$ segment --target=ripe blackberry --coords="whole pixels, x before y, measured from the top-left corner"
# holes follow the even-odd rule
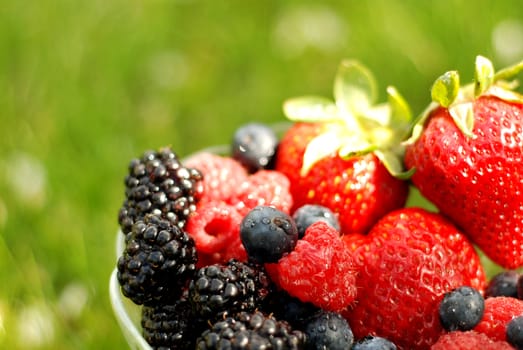
[[[470,330],[476,326],[481,320],[483,316],[485,308],[485,304],[484,299],[480,292],[474,288],[467,286],[463,286],[446,293],[445,294],[439,306],[439,315],[442,326],[448,331],[454,331],[459,330],[463,331]]]
[[[518,279],[520,275],[518,271],[512,270],[507,271],[503,271],[499,273],[492,277],[485,291],[485,296],[487,297],[504,296],[518,298],[517,285]]]
[[[141,322],[144,338],[153,349],[170,349],[177,350],[194,349],[197,337],[206,329],[207,325],[204,321],[196,318],[192,315],[190,305],[186,298],[181,298],[172,305],[166,305],[144,306],[142,309],[142,315]]]
[[[309,302],[303,302],[299,299],[290,295],[284,290],[279,290],[269,294],[265,300],[263,305],[258,309],[268,314],[272,314],[277,319],[286,321],[295,329],[302,329],[314,318],[323,311],[322,309]]]
[[[181,294],[183,289],[196,269],[195,265],[197,260],[196,249],[193,239],[178,227],[155,215],[149,214],[142,220],[138,221],[132,226],[132,230],[126,236],[126,246],[117,263],[117,276],[123,294],[137,304],[151,305],[159,302],[166,303],[174,302]]]
[[[320,350],[324,349],[335,350],[344,350],[349,349],[352,347],[354,339],[353,333],[347,321],[340,313],[325,311],[318,314],[309,322],[305,328],[305,333],[307,337],[306,349],[313,350]]]
[[[300,331],[294,330],[284,321],[279,321],[258,311],[252,313],[242,312],[233,317],[228,317],[223,320],[216,323],[208,330],[204,331],[197,341],[196,350],[216,350],[220,349],[253,350],[268,350],[272,349],[285,350],[294,350],[303,349],[305,338],[304,334]]]
[[[164,217],[180,228],[184,227],[188,215],[195,210],[195,205],[203,191],[202,174],[196,169],[184,167],[175,154],[168,147],[155,151],[145,151],[141,158],[132,160],[129,165],[128,174],[125,178],[125,200],[119,211],[118,220],[124,235],[130,231],[134,222],[141,219],[149,213]]]
[[[249,259],[258,263],[270,263],[277,262],[284,254],[292,251],[296,245],[298,238],[298,232],[294,221],[288,214],[273,207],[267,206],[257,206],[246,214],[241,223],[240,230],[240,237],[247,253]]]
[[[230,260],[226,265],[216,264],[206,266],[199,269],[189,286],[189,299],[195,312],[199,317],[215,321],[221,319],[226,315],[232,315],[241,311],[254,311],[258,306],[262,304],[267,295],[273,291],[273,285],[261,265],[255,265],[234,260]]]
[[[273,130],[265,124],[259,123],[247,123],[236,130],[233,136],[232,147],[232,157],[244,165],[250,172],[255,172],[261,169],[268,169],[273,168],[273,161],[279,141],[277,136]]]

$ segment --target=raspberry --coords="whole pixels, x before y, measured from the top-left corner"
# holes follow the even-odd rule
[[[212,201],[200,205],[194,213],[189,218],[187,223],[186,230],[195,241],[198,252],[205,253],[216,253],[220,252],[237,237],[239,237],[239,227],[242,217],[237,211],[235,207],[231,206],[224,202],[218,201]]]
[[[448,331],[452,331],[459,330],[463,331],[471,329],[479,323],[483,315],[485,306],[483,297],[478,290],[468,286],[462,286],[444,294],[443,300],[441,302],[439,308],[439,314],[441,323],[444,329]]]
[[[340,238],[338,232],[324,222],[317,222],[310,226],[302,239],[298,241],[294,250],[280,259],[278,263],[265,264],[270,276],[277,284],[291,295],[305,302],[309,302],[328,311],[338,311],[346,307],[354,300],[356,293],[355,279],[356,273],[351,255],[344,243]]]
[[[276,262],[285,254],[293,250],[298,239],[298,232],[293,219],[286,213],[272,207],[262,206],[258,206],[253,209],[243,218],[240,228],[240,238],[247,252],[249,259],[258,263]]]
[[[246,215],[252,209],[257,206],[272,206],[284,212],[289,213],[293,203],[292,195],[290,193],[290,183],[287,177],[278,171],[272,170],[261,170],[248,177],[239,187],[235,196],[232,200],[237,206],[241,214]]]
[[[230,203],[241,184],[247,179],[248,174],[245,168],[237,161],[230,157],[220,156],[205,152],[194,155],[183,162],[186,166],[197,169],[203,174],[203,194],[200,200],[201,203],[212,201],[222,201]]]
[[[262,169],[267,169],[273,167],[273,161],[279,141],[273,129],[266,125],[261,123],[249,123],[242,126],[236,130],[233,136],[232,147],[232,157],[238,161],[243,165],[251,172],[255,172]]]
[[[486,334],[490,338],[494,340],[506,340],[506,329],[507,325],[512,318],[523,315],[523,300],[509,297],[492,297],[485,299],[485,310],[483,318],[474,329],[475,331]]]
[[[436,343],[431,346],[430,350],[508,350],[515,350],[506,342],[493,340],[484,334],[473,331],[454,331],[449,333],[445,333],[440,336]]]

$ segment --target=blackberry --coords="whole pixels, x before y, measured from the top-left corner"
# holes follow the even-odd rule
[[[273,207],[267,206],[258,206],[253,209],[243,218],[240,228],[240,237],[249,258],[251,260],[258,263],[270,263],[277,262],[284,254],[292,251],[296,245],[298,238],[298,232],[294,221],[288,214]]]
[[[510,320],[506,328],[506,338],[508,342],[518,350],[523,350],[523,316],[519,316]]]
[[[199,317],[214,321],[221,319],[226,315],[232,315],[238,312],[245,311],[254,311],[273,290],[274,287],[262,266],[241,262],[233,259],[226,264],[215,264],[206,266],[199,269],[189,286],[189,299],[195,312]]]
[[[179,228],[183,228],[189,214],[195,210],[195,206],[203,191],[202,174],[196,169],[183,167],[176,154],[166,147],[157,151],[145,151],[141,158],[134,159],[129,163],[128,174],[125,178],[125,199],[119,211],[118,221],[124,235],[130,231],[134,222],[141,219],[147,214],[151,213],[166,218]]]
[[[336,215],[328,208],[321,205],[311,204],[307,204],[300,207],[294,212],[293,217],[296,223],[298,230],[299,238],[303,237],[307,228],[313,223],[319,221],[325,222],[332,227],[338,231],[340,231],[340,224],[338,219]]]
[[[182,350],[194,348],[197,337],[207,328],[207,324],[202,320],[196,318],[192,315],[190,305],[186,298],[181,298],[172,305],[166,305],[144,306],[142,309],[142,315],[141,322],[144,338],[153,349],[178,349]]]
[[[520,275],[517,271],[511,270],[507,270],[499,273],[492,277],[485,291],[485,296],[488,297],[504,296],[518,298],[517,286],[517,282]]]
[[[253,350],[268,350],[272,349],[283,350],[294,350],[303,349],[305,338],[304,332],[294,330],[284,321],[279,321],[271,316],[268,316],[258,311],[252,313],[242,312],[233,317],[228,317],[221,321],[217,322],[209,329],[203,332],[197,341],[196,350],[216,350],[220,349]]]
[[[377,336],[368,336],[353,344],[352,350],[396,350],[397,348],[395,344],[387,339]]]
[[[292,296],[282,289],[271,293],[264,301],[263,305],[259,309],[267,314],[271,314],[279,320],[283,320],[289,323],[294,329],[302,329],[314,318],[323,311],[322,309],[309,302],[304,302],[297,298]]]
[[[250,172],[256,172],[257,170],[273,168],[273,162],[279,141],[274,131],[266,125],[261,123],[249,123],[242,126],[235,131],[232,142],[232,157],[244,166]]]
[[[441,323],[444,329],[448,331],[465,331],[474,328],[480,321],[483,316],[485,306],[484,299],[478,290],[468,286],[463,286],[446,293],[445,294],[439,306],[439,315]]]
[[[311,350],[342,350],[349,349],[352,347],[354,339],[353,333],[346,319],[342,317],[342,315],[335,312],[325,311],[320,313],[313,319],[309,322],[305,328],[305,333],[307,337],[306,349]]]
[[[151,305],[159,302],[170,303],[178,298],[196,269],[195,265],[197,260],[195,244],[192,238],[178,227],[171,224],[171,222],[149,213],[143,220],[138,221],[132,226],[132,230],[126,236],[126,246],[117,263],[117,276],[123,294],[137,304]]]

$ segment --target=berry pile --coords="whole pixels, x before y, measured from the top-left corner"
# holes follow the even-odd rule
[[[144,339],[155,349],[422,349],[523,349],[523,207],[520,200],[523,189],[523,97],[512,90],[515,85],[508,81],[523,69],[523,62],[495,73],[489,60],[478,56],[474,85],[460,86],[458,72],[447,72],[433,84],[431,104],[415,121],[406,102],[392,86],[387,89],[388,103],[376,104],[376,84],[367,68],[354,61],[343,61],[336,76],[333,101],[319,97],[293,98],[284,103],[284,112],[292,122],[282,136],[260,122],[241,125],[231,139],[230,154],[198,153],[182,161],[168,148],[147,152],[130,163],[125,182],[125,199],[117,217],[126,242],[117,264],[117,275],[123,295],[142,308],[141,328]],[[415,187],[438,211],[406,204],[410,190]],[[485,262],[491,267],[497,265],[497,273],[486,273]]]

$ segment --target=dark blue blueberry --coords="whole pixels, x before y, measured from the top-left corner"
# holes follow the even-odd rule
[[[306,325],[305,332],[307,337],[306,346],[306,350],[320,350],[324,349],[335,350],[343,350],[350,349],[353,344],[354,338],[353,333],[346,319],[336,312],[325,311],[320,313]]]
[[[523,300],[523,274],[520,274],[520,275],[518,278],[516,286],[517,294],[517,298]]]
[[[377,336],[368,336],[355,343],[352,350],[396,350],[397,348],[395,344],[388,340],[384,338]]]
[[[277,147],[279,142],[276,134],[269,126],[259,123],[248,123],[237,129],[233,136],[232,145],[232,156],[246,167],[251,173],[261,169],[267,169],[273,167],[273,159],[276,153]]]
[[[517,290],[517,285],[518,279],[520,274],[516,271],[512,270],[501,272],[492,277],[485,291],[486,297],[492,297],[501,296],[512,297],[517,298],[518,295]]]
[[[506,331],[506,338],[508,342],[518,350],[523,350],[523,316],[519,316],[514,318],[507,324]]]
[[[445,294],[439,306],[439,315],[441,323],[444,329],[451,331],[461,330],[462,331],[470,330],[479,323],[483,315],[485,306],[483,297],[478,290],[468,286],[463,286],[446,293]]]
[[[284,254],[292,251],[297,243],[298,237],[298,232],[294,220],[286,213],[269,206],[257,206],[248,213],[243,219],[240,226],[240,237],[250,260],[259,263],[270,263],[277,262]]]
[[[320,205],[310,204],[306,204],[296,210],[293,215],[293,219],[295,220],[298,230],[299,238],[303,237],[307,228],[313,223],[318,221],[322,221],[339,231],[340,227],[339,221],[336,215],[328,208]]]

